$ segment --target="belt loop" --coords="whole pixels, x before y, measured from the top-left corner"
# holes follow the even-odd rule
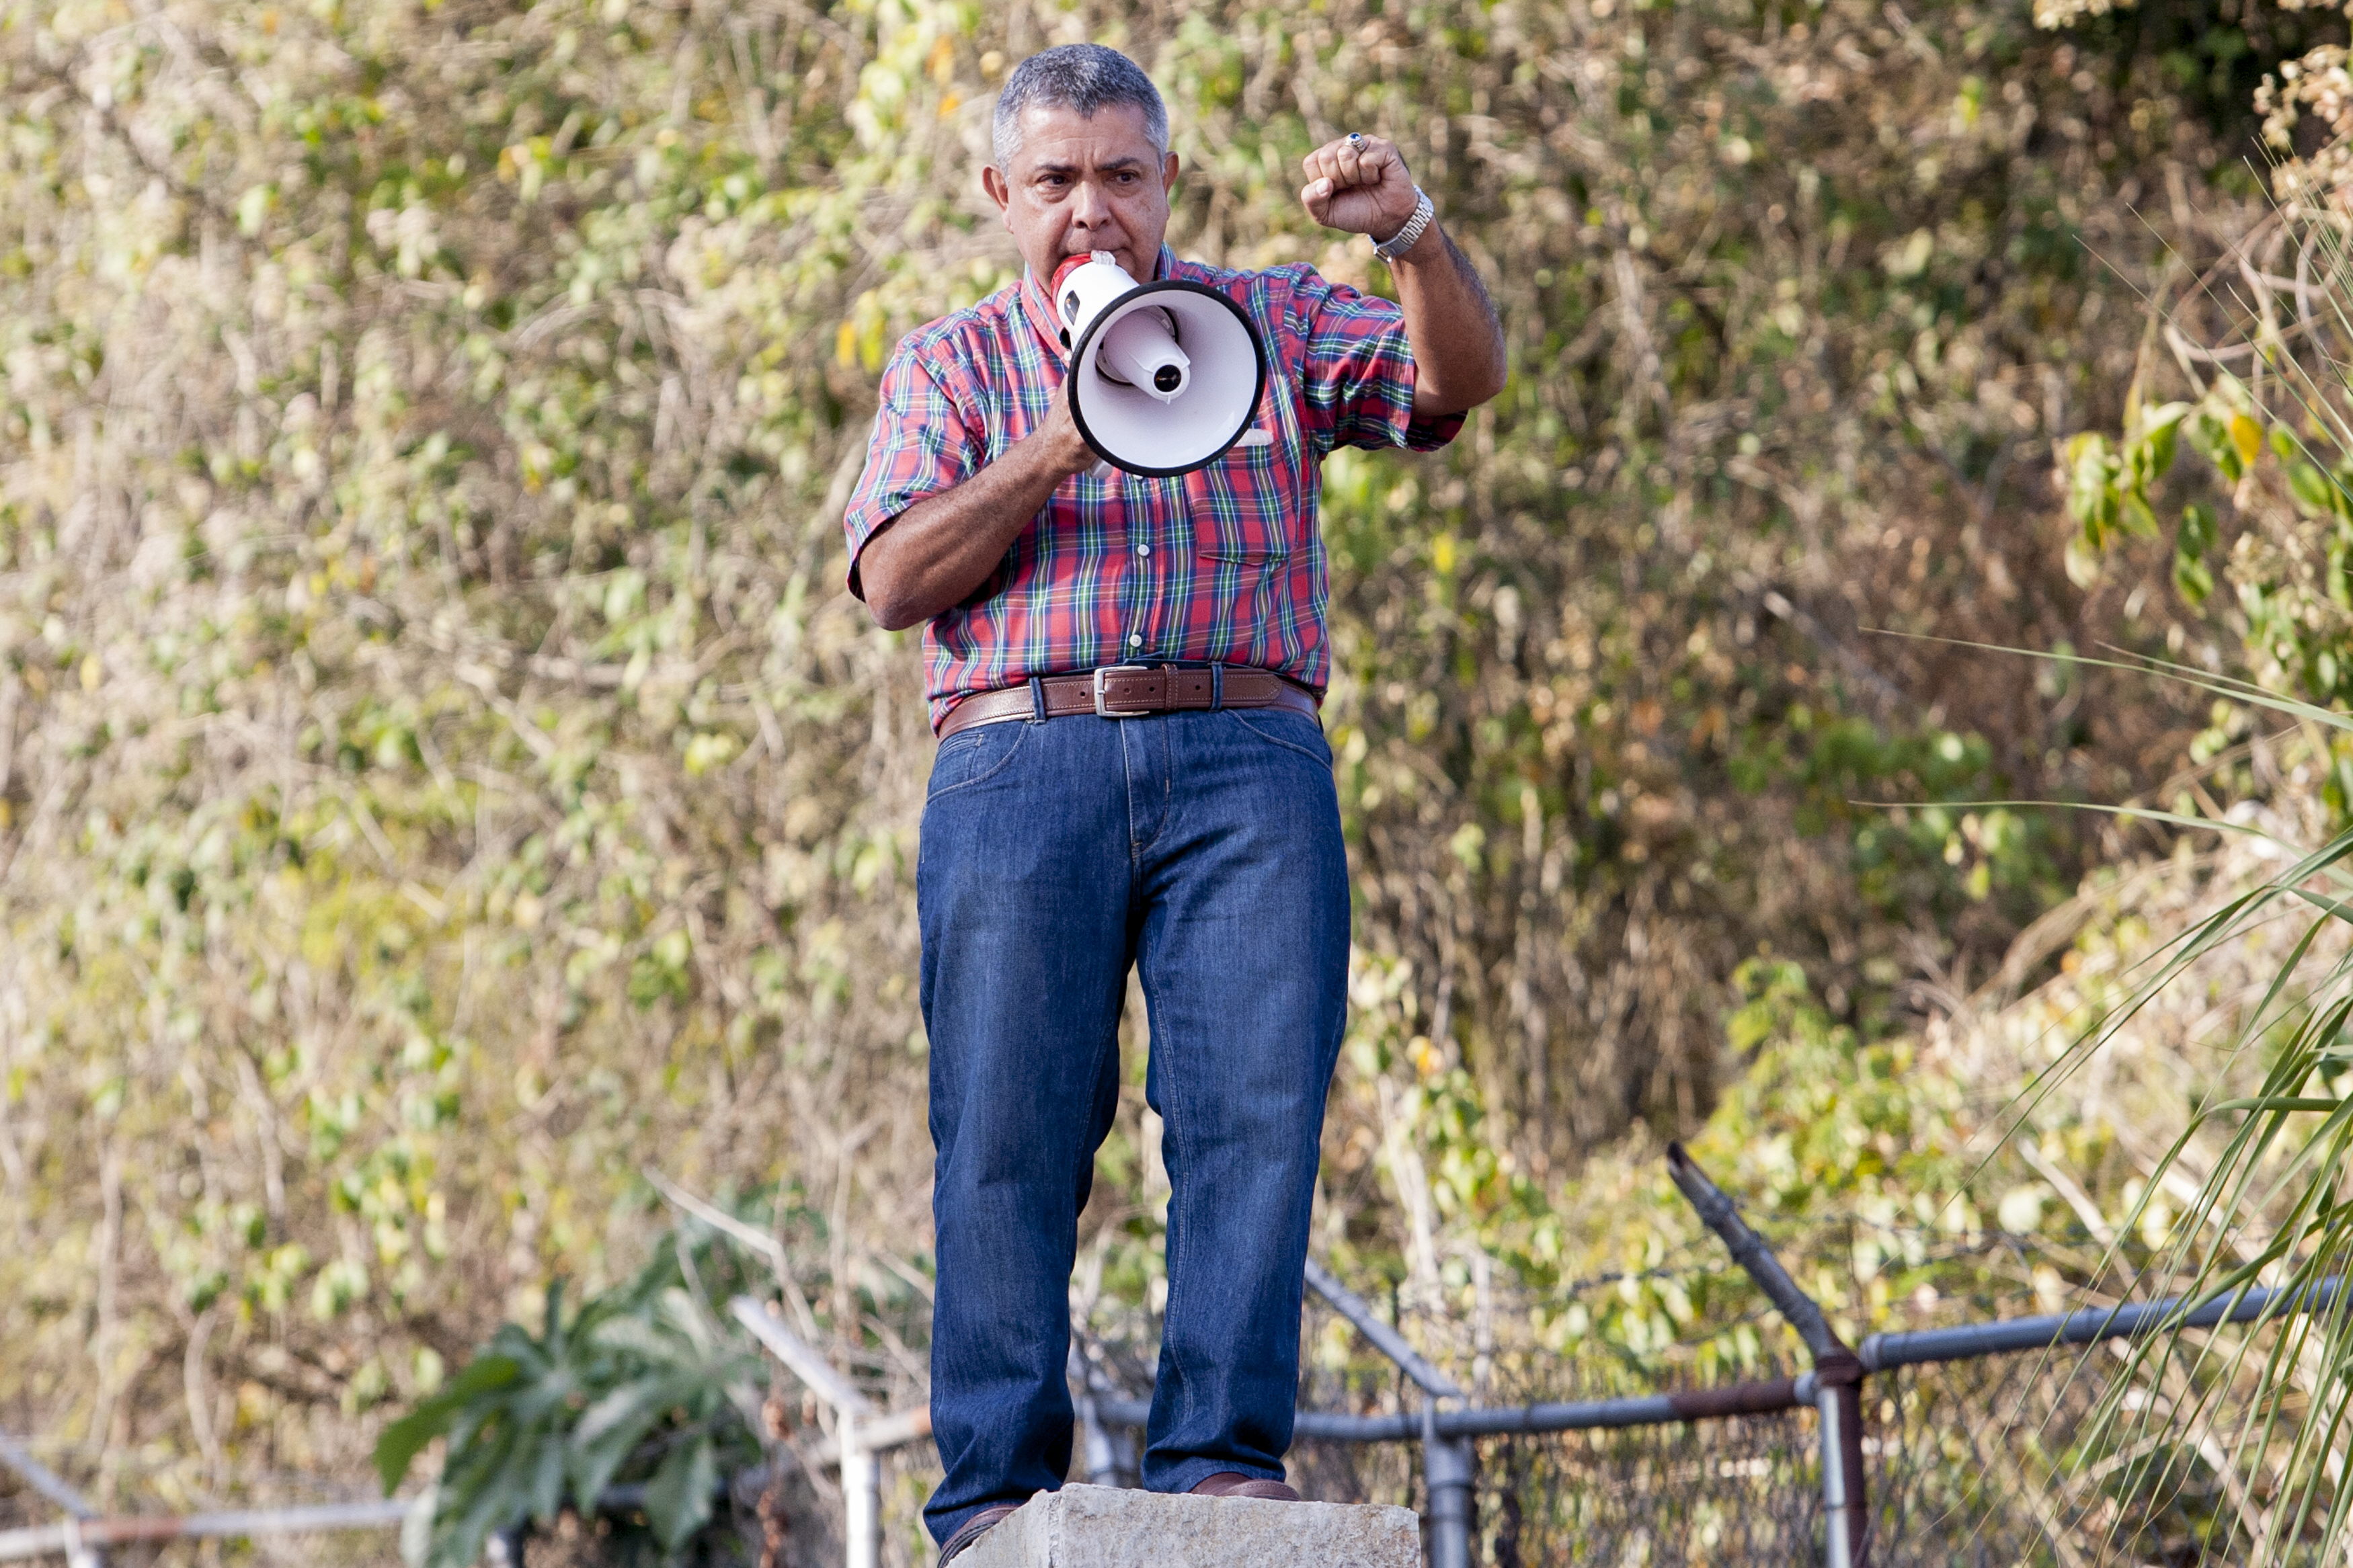
[[[1040,676],[1033,675],[1028,682],[1033,708],[1032,722],[1043,723],[1050,718],[1043,679]]]
[[[1211,711],[1222,710],[1222,680],[1224,667],[1221,662],[1213,662],[1209,668],[1212,678],[1212,696]]]

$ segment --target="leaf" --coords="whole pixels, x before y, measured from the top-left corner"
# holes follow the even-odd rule
[[[2117,466],[2105,437],[2094,432],[2083,432],[2070,440],[2065,450],[2068,478],[2067,503],[2071,515],[2083,525],[2094,548],[2101,542],[2101,529],[2113,514]]]
[[[415,1456],[446,1430],[455,1408],[436,1399],[387,1426],[381,1434],[373,1452],[374,1461],[385,1495],[390,1497],[404,1480]]]
[[[2193,561],[2200,558],[2217,542],[2218,531],[2216,515],[2212,508],[2202,503],[2191,503],[2184,508],[2177,536],[2177,548],[2182,556]]]
[[[2232,415],[2227,426],[2228,436],[2243,468],[2252,468],[2263,450],[2263,428],[2256,420],[2244,413]]]
[[[558,1433],[545,1433],[532,1456],[526,1491],[526,1505],[531,1517],[543,1525],[553,1524],[562,1506],[565,1471],[565,1449]]]
[[[718,1479],[715,1448],[707,1431],[670,1452],[647,1488],[647,1514],[657,1536],[673,1552],[710,1518]]]
[[[568,1463],[572,1492],[576,1504],[584,1510],[593,1507],[613,1475],[659,1420],[672,1400],[671,1379],[638,1383],[615,1391],[585,1411],[571,1437]]]
[[[2079,537],[2069,541],[2064,548],[2063,564],[2067,576],[2078,588],[2087,590],[2100,580],[2101,567],[2098,552]]]
[[[2211,572],[2200,559],[2186,555],[2177,555],[2173,569],[2173,583],[2184,599],[2193,605],[2201,605],[2211,595],[2214,586]]]
[[[469,1568],[480,1559],[486,1540],[493,1531],[520,1521],[524,1516],[526,1448],[510,1427],[501,1431],[492,1447],[468,1467],[464,1483],[442,1489],[443,1511],[437,1515],[429,1568]]]
[[[2165,476],[2175,461],[2178,430],[2190,405],[2175,401],[2144,415],[2130,446],[2128,459],[2136,485],[2143,487]]]
[[[259,234],[269,214],[276,205],[278,193],[271,185],[260,184],[248,188],[240,196],[236,206],[237,226],[241,233],[250,237]]]
[[[2318,515],[2330,510],[2335,494],[2335,484],[2317,467],[2308,462],[2295,461],[2289,466],[2287,475],[2289,488],[2295,500],[2310,515]]]
[[[447,1432],[459,1411],[480,1395],[512,1384],[521,1370],[515,1362],[503,1356],[483,1356],[472,1361],[447,1387],[383,1430],[374,1450],[374,1461],[387,1497],[397,1489],[416,1455],[435,1438]]]
[[[2247,461],[2233,442],[2231,421],[2235,416],[2201,407],[2185,422],[2186,433],[2193,447],[2227,479],[2234,482],[2245,473]]]

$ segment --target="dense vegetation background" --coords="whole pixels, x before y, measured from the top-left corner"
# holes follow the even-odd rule
[[[1966,802],[2133,799],[2215,815],[2285,776],[2234,709],[2068,658],[2035,664],[1955,645],[2143,650],[2215,668],[2240,660],[2246,600],[2180,586],[2174,543],[2070,515],[2071,437],[2123,430],[2154,330],[2146,303],[2263,219],[2254,89],[2341,20],[2185,0],[2037,22],[2024,0],[988,6],[936,0],[442,1],[28,0],[0,16],[0,1417],[121,1507],[275,1493],[290,1472],[356,1479],[385,1405],[427,1394],[502,1317],[533,1318],[549,1279],[628,1277],[660,1224],[646,1166],[706,1192],[768,1192],[818,1324],[881,1386],[920,1390],[928,1174],[910,869],[929,744],[912,639],[877,631],[845,593],[839,514],[861,458],[876,373],[900,332],[1008,282],[1017,260],[977,192],[993,83],[1027,50],[1084,37],[1127,47],[1167,92],[1185,173],[1171,243],[1229,266],[1300,259],[1377,289],[1378,267],[1296,208],[1297,158],[1350,127],[1392,134],[1496,295],[1513,347],[1512,387],[1437,457],[1335,456],[1325,489],[1338,667],[1328,709],[1356,875],[1357,1007],[1327,1144],[1324,1248],[1434,1303],[1500,1258],[1531,1295],[1534,1338],[1669,1358],[1694,1307],[1682,1284],[1635,1280],[1588,1305],[1573,1288],[1595,1258],[1656,1265],[1681,1221],[1638,1206],[1652,1138],[1716,1119],[1719,1153],[1794,1215],[1882,1208],[1975,1235],[2008,1189],[1963,1151],[2042,1056],[1962,1049],[1954,1016],[2127,961],[2171,846],[2149,826]],[[1081,1282],[1089,1311],[1157,1306],[1155,1133],[1134,1056]],[[2108,1103],[2048,1145],[2092,1205],[2135,1177]],[[1821,1283],[1866,1327],[1905,1303],[1846,1243]],[[2044,1185],[2000,1229],[2085,1223]],[[2054,1266],[2004,1254],[1971,1267],[2021,1289]],[[2288,793],[2319,797],[2326,750]]]

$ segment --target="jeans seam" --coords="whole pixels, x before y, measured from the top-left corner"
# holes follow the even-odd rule
[[[1164,1346],[1176,1375],[1180,1407],[1172,1415],[1171,1429],[1183,1432],[1188,1427],[1198,1393],[1197,1380],[1187,1375],[1183,1365],[1181,1342],[1169,1343],[1164,1334]],[[1184,1257],[1190,1258],[1193,1229],[1191,1222],[1193,1179],[1198,1172],[1189,1172],[1185,1193],[1171,1192],[1171,1217],[1182,1223],[1171,1226],[1171,1234],[1184,1241]],[[1165,1266],[1169,1279],[1169,1297],[1162,1315],[1164,1327],[1174,1314],[1179,1279],[1188,1277],[1173,1245],[1164,1241]],[[1164,1096],[1170,1111],[1183,1112],[1180,1075],[1172,1071],[1164,1077]],[[1177,1125],[1176,1118],[1163,1112],[1163,1162],[1165,1167],[1166,1147]],[[1187,1114],[1183,1124],[1189,1129],[1192,1120]],[[1180,1170],[1188,1163],[1180,1157]]]
[[[1162,748],[1161,770],[1163,780],[1163,794],[1158,822],[1151,837],[1139,843],[1133,836],[1133,814],[1134,790],[1131,783],[1127,789],[1131,828],[1129,840],[1131,866],[1134,867],[1166,836],[1175,808],[1173,791],[1173,748],[1165,731],[1153,731]],[[1129,754],[1127,741],[1133,721],[1121,721],[1122,764],[1124,776]],[[1146,722],[1166,722],[1165,719]]]
[[[1227,709],[1238,723],[1263,741],[1287,749],[1311,760],[1327,770],[1333,765],[1333,758],[1327,753],[1320,756],[1314,752],[1261,728],[1242,710]]]
[[[927,792],[926,805],[957,792],[988,781],[1005,769],[1023,747],[1029,736],[1027,725],[1016,732],[1010,744],[998,762],[976,776]]]

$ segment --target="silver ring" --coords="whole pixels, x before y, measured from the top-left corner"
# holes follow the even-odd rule
[[[1353,146],[1361,145],[1366,140],[1362,133],[1351,132],[1345,139]]]

